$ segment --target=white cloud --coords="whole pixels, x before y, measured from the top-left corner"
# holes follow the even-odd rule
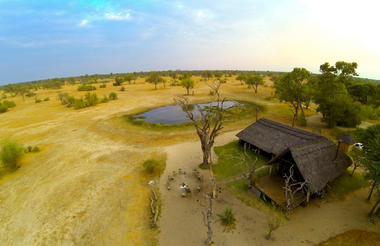
[[[83,27],[87,26],[89,22],[88,20],[84,19],[78,24],[78,26]]]
[[[130,20],[131,18],[131,16],[129,12],[122,13],[120,12],[118,13],[107,13],[105,14],[105,18],[109,20],[114,20],[119,21]]]

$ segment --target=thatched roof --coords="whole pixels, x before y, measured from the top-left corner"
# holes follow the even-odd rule
[[[301,145],[290,147],[289,150],[297,166],[297,167],[304,179],[310,182],[310,186],[312,193],[320,192],[325,187],[327,183],[332,181],[343,173],[351,163],[351,159],[343,151],[339,151],[337,156],[337,146],[329,140],[325,138],[321,138]]]
[[[268,164],[272,163],[290,152],[295,163],[303,178],[309,182],[311,190],[314,193],[321,191],[329,181],[330,182],[340,175],[347,167],[351,165],[351,159],[344,153],[340,151],[336,157],[337,146],[333,142],[322,136],[314,134],[265,119],[261,119],[256,122],[237,134],[240,139],[253,145],[265,151],[276,155]]]
[[[308,142],[315,139],[320,138],[321,136],[299,129],[295,128],[276,122],[263,118],[262,118],[257,121],[240,132],[236,135],[239,139],[250,144],[255,146],[260,149],[268,153],[272,154],[277,155],[281,153],[289,147]]]

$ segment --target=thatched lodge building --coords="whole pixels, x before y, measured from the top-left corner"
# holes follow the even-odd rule
[[[287,207],[289,196],[285,194],[284,177],[289,175],[292,170],[293,175],[291,181],[299,184],[303,183],[307,184],[294,195],[294,206],[298,206],[304,202],[309,201],[310,196],[321,193],[328,183],[332,181],[343,173],[346,168],[352,164],[351,158],[345,153],[341,146],[337,145],[325,137],[263,118],[260,119],[237,134],[240,142],[250,147],[250,148],[259,150],[260,154],[269,156],[270,160],[267,164],[271,166],[271,175],[255,180],[253,188],[256,194],[266,200],[269,200],[282,207]],[[293,191],[296,185],[292,186]]]

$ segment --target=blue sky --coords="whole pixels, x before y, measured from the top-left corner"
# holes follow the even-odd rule
[[[133,1],[91,0],[0,0],[0,84],[56,77],[86,74],[100,73],[179,69],[242,69],[288,71],[295,67],[305,67],[314,72],[318,71],[319,65],[327,61],[333,63],[338,60],[355,61],[359,64],[358,73],[364,77],[380,79],[380,33],[378,27],[377,11],[380,7],[377,1],[365,0],[358,1],[328,0],[313,1],[305,0],[239,0],[233,1],[221,0],[213,1],[199,0],[177,1],[139,0]]]

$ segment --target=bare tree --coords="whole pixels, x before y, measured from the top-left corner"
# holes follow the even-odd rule
[[[295,197],[296,193],[302,190],[307,186],[309,182],[306,180],[302,182],[303,181],[296,181],[294,178],[294,165],[292,165],[289,170],[289,174],[284,174],[284,180],[285,186],[283,187],[285,190],[285,194],[287,210],[287,216],[289,216],[291,211],[295,208],[294,205]]]
[[[184,97],[178,97],[174,99],[178,105],[180,105],[182,109],[193,124],[201,143],[201,147],[203,154],[203,165],[209,165],[209,175],[211,186],[211,191],[205,196],[208,198],[209,202],[207,209],[205,225],[208,227],[207,234],[207,238],[205,242],[208,246],[212,244],[213,228],[212,230],[213,214],[213,201],[216,197],[217,193],[216,190],[217,190],[215,178],[211,163],[212,163],[211,152],[215,139],[220,133],[223,128],[223,114],[224,106],[223,108],[224,99],[220,102],[220,93],[219,91],[221,83],[213,85],[216,87],[211,87],[217,96],[217,105],[213,107],[212,105],[203,108],[198,105],[196,106],[200,114],[200,119],[197,119],[194,115],[192,106],[189,102],[188,98]]]
[[[177,104],[181,106],[183,111],[187,114],[187,116],[192,122],[196,130],[198,136],[200,140],[203,154],[203,160],[202,164],[207,165],[211,163],[211,150],[214,144],[215,139],[220,133],[223,128],[223,107],[224,99],[220,103],[219,99],[216,106],[211,106],[203,108],[198,105],[196,106],[200,114],[200,119],[196,118],[192,110],[192,106],[189,102],[188,98],[184,97],[178,97],[174,99]]]
[[[220,99],[220,88],[223,83],[223,80],[217,79],[219,80],[215,80],[211,82],[207,82],[208,87],[214,92],[217,97],[217,100],[219,103]]]

